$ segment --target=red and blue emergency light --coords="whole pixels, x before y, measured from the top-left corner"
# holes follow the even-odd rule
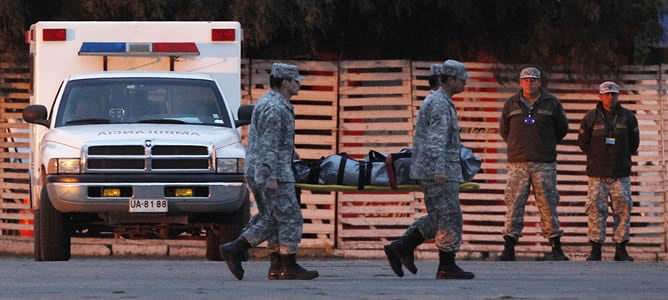
[[[175,56],[198,55],[200,54],[199,50],[194,42],[164,42],[142,43],[110,42],[83,42],[78,54],[81,56]]]

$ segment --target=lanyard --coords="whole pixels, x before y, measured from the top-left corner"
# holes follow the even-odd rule
[[[615,113],[611,123],[609,121],[608,123],[607,115],[601,111],[600,110],[600,114],[601,114],[605,124],[608,131],[608,137],[613,137],[614,133],[614,129],[616,124],[616,122],[618,115],[619,114]]]
[[[533,112],[535,108],[538,104],[538,100],[534,101],[533,103],[529,105],[528,101],[523,98],[521,98],[521,104],[527,108],[527,116],[524,120],[524,124],[531,125],[535,124],[535,120],[533,116]]]

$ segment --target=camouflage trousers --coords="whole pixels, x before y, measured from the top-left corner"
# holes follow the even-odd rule
[[[608,205],[610,205],[613,216],[613,242],[620,243],[629,240],[630,220],[632,206],[630,177],[614,178],[588,177],[588,194],[587,201],[585,205],[585,211],[588,216],[588,237],[590,241],[598,243],[604,243],[606,235],[606,225],[608,214]]]
[[[253,178],[247,177],[248,184],[254,196],[258,209],[258,213],[252,217],[250,221],[241,234],[249,243],[253,247],[265,241],[268,241],[268,249],[273,252],[278,251],[282,254],[295,254],[302,237],[303,221],[301,207],[296,197],[294,183],[290,182],[279,182],[277,190],[273,192],[266,191],[263,186],[258,185]]]
[[[456,252],[460,249],[463,222],[461,209],[459,201],[459,184],[456,182],[447,182],[443,184],[439,184],[429,181],[423,181],[425,205],[427,209],[428,214],[415,220],[406,232],[417,229],[425,239],[425,240],[435,238],[435,245],[440,251],[449,252]]]
[[[536,204],[540,217],[540,225],[542,234],[548,238],[554,238],[563,235],[558,218],[557,206],[560,199],[556,186],[557,182],[556,163],[520,162],[522,163],[508,163],[508,180],[504,195],[504,201],[507,208],[505,218],[504,235],[516,239],[520,238],[524,225],[524,220],[525,208],[531,187],[533,187]]]

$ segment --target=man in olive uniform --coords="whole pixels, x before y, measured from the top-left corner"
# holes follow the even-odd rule
[[[402,265],[414,274],[418,271],[414,264],[414,249],[427,238],[435,238],[435,244],[439,251],[439,263],[435,279],[473,279],[475,274],[462,270],[455,262],[455,254],[460,249],[463,221],[459,198],[459,185],[463,180],[460,159],[460,139],[457,115],[452,96],[463,91],[469,77],[463,64],[454,60],[447,60],[442,66],[438,90],[431,92],[426,98],[420,108],[415,127],[411,171],[411,178],[419,181],[424,190],[425,203],[428,215],[417,219],[400,239],[383,247],[393,272],[400,277],[404,275]]]
[[[564,138],[568,131],[568,121],[560,101],[541,87],[541,74],[537,68],[529,67],[520,71],[520,91],[505,102],[500,119],[500,134],[507,143],[508,178],[503,200],[507,206],[505,226],[503,235],[505,242],[503,251],[499,258],[503,261],[515,261],[515,248],[524,226],[524,214],[530,187],[534,189],[536,203],[540,216],[541,233],[548,238],[552,247],[551,255],[545,257],[551,260],[569,260],[562,250],[560,238],[563,234],[558,218],[557,207],[560,197],[557,189],[556,146]]]
[[[621,106],[618,101],[619,88],[616,83],[608,81],[599,85],[599,98],[601,102],[597,104],[596,108],[588,112],[581,122],[579,131],[578,144],[587,156],[588,196],[585,208],[588,218],[588,237],[592,246],[588,261],[601,261],[601,247],[606,237],[606,224],[608,213],[608,198],[613,214],[613,240],[616,245],[614,261],[633,261],[632,257],[628,255],[626,248],[629,238],[631,209],[633,205],[631,197],[631,182],[630,178],[632,163],[631,156],[636,153],[639,145],[639,135],[638,122],[633,112]]]
[[[259,211],[258,217],[248,224],[238,239],[220,246],[220,251],[230,270],[237,279],[242,280],[244,273],[241,263],[244,251],[267,240],[270,253],[271,262],[268,274],[269,279],[312,279],[318,277],[318,271],[307,271],[296,263],[297,248],[302,236],[303,219],[300,206],[295,193],[295,183],[292,165],[294,154],[294,145],[295,123],[293,107],[290,101],[291,97],[298,94],[303,77],[299,75],[297,67],[293,65],[274,63],[270,76],[270,90],[258,100],[253,112],[249,129],[245,173],[247,181],[256,199]]]

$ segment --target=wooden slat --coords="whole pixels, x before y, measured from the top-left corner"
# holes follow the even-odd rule
[[[349,61],[341,63],[339,91],[340,104],[339,117],[339,124],[342,129],[339,133],[338,151],[347,153],[355,158],[362,158],[372,149],[383,152],[389,148],[399,150],[410,146],[412,139],[409,133],[412,129],[411,80],[410,62],[406,61],[396,60],[386,61]]]

